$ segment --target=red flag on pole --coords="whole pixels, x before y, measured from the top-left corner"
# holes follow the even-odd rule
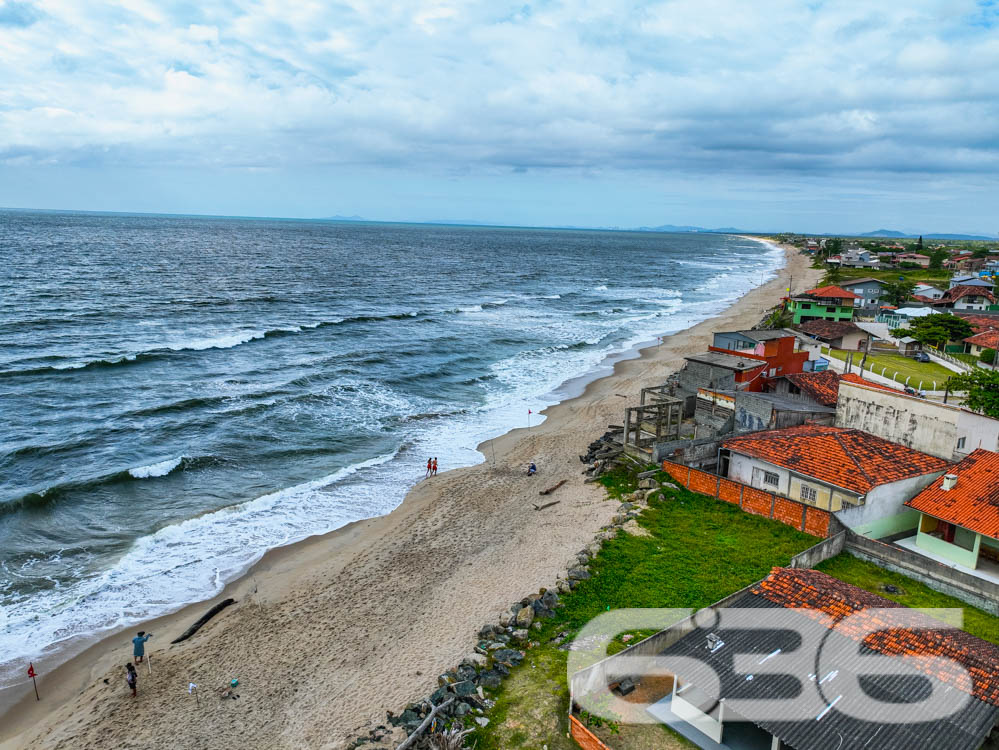
[[[35,681],[36,674],[33,667],[33,663],[29,663],[29,667],[27,671],[28,676],[32,679],[33,683],[34,691],[36,695],[36,700],[41,700],[38,694],[37,685]]]

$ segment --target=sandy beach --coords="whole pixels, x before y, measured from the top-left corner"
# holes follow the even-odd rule
[[[778,278],[753,291],[716,316],[616,364],[612,374],[589,384],[581,395],[547,409],[543,425],[510,432],[480,447],[488,462],[447,472],[419,483],[394,512],[269,552],[245,575],[217,597],[140,626],[156,635],[146,646],[152,657],[152,675],[140,667],[138,698],[129,698],[122,665],[131,659],[131,631],[105,638],[54,670],[39,662],[41,702],[36,702],[28,681],[18,691],[6,691],[0,709],[0,748],[339,748],[370,724],[384,723],[386,710],[397,710],[435,689],[437,676],[472,651],[476,631],[525,594],[549,586],[615,511],[599,485],[584,485],[578,455],[612,423],[621,423],[624,408],[644,386],[659,384],[690,354],[706,348],[712,331],[752,327],[783,293],[791,277],[794,292],[813,287],[821,273],[792,248],[785,248],[787,261]],[[186,642],[172,646],[168,643],[217,602],[229,596],[237,601]],[[532,509],[540,489],[567,480],[553,498],[561,503],[539,512]],[[212,691],[238,677],[238,700],[220,701]],[[523,468],[533,459],[540,475],[527,479]],[[200,687],[200,705],[187,689],[191,681]]]

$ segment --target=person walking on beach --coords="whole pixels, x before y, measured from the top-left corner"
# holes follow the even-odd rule
[[[432,474],[434,477],[437,473],[438,467],[437,459],[435,456],[432,461]]]
[[[128,663],[125,665],[126,671],[126,681],[131,691],[132,697],[136,697],[137,691],[137,673],[132,663]]]
[[[147,640],[152,637],[151,633],[145,635],[145,631],[139,631],[137,637],[132,639],[133,645],[133,651],[134,661],[137,665],[142,662],[144,658],[144,646]]]
[[[432,458],[428,458],[427,464],[426,477],[427,477],[431,476],[433,467],[432,464]]]

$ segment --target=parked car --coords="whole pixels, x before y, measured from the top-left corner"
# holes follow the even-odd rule
[[[924,352],[917,352],[914,357],[915,361],[927,363],[931,361],[931,360],[928,354]]]

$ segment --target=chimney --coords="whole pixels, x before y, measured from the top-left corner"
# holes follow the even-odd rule
[[[953,489],[956,485],[958,479],[957,475],[953,474],[944,474],[941,490],[947,491]]]

